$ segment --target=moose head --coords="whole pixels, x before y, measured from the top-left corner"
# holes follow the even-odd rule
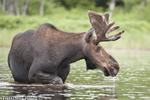
[[[112,76],[112,77],[116,76],[119,70],[119,65],[115,59],[105,51],[103,47],[100,44],[100,42],[107,41],[114,41],[119,39],[120,37],[121,39],[121,34],[125,32],[123,30],[119,32],[118,33],[113,35],[109,35],[109,33],[115,30],[119,29],[119,26],[111,27],[116,23],[114,22],[109,23],[109,13],[105,13],[104,15],[100,13],[96,13],[92,11],[88,11],[88,14],[90,22],[92,26],[92,28],[87,32],[85,36],[86,46],[84,48],[85,57],[87,68],[88,69],[93,69],[98,68],[103,72],[105,76]],[[96,33],[96,37],[93,36],[94,31]]]

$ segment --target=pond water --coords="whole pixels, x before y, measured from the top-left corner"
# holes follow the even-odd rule
[[[14,83],[13,80],[11,73],[7,64],[7,58],[9,49],[7,48],[0,48],[0,100],[54,100],[134,100],[132,99],[139,100],[150,100],[150,51],[146,50],[107,50],[118,62],[120,65],[120,69],[119,74],[115,77],[114,78],[110,77],[105,77],[101,71],[99,70],[86,70],[84,59],[75,63],[71,64],[71,71],[68,77],[65,85],[59,86],[53,86],[38,84],[33,84],[29,85],[25,84]]]

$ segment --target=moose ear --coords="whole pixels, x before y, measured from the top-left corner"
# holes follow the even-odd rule
[[[90,39],[93,35],[94,29],[92,27],[86,34],[86,35],[85,39],[88,44],[90,41]]]

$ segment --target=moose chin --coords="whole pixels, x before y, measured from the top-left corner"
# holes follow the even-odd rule
[[[88,32],[77,33],[65,32],[58,29],[49,23],[41,24],[37,30],[28,30],[25,32],[17,34],[13,39],[11,47],[8,58],[8,63],[14,79],[14,81],[22,83],[26,83],[30,84],[31,83],[54,84],[60,84],[64,83],[70,71],[70,64],[76,61],[81,59],[85,59],[87,69],[94,69],[98,68],[99,69],[103,72],[105,76],[112,76],[112,77],[116,76],[119,70],[119,65],[115,59],[105,51],[103,47],[99,44],[102,42],[107,41],[114,41],[119,39],[124,32],[123,30],[113,35],[109,35],[109,33],[120,28],[117,26],[111,27],[116,23],[114,22],[110,22],[109,24],[109,13],[102,14],[91,11],[88,11],[89,20],[91,24],[92,28],[90,28]],[[95,32],[96,36],[93,35]]]

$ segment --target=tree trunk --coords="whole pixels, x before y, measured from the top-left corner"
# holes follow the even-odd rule
[[[24,2],[26,1],[22,0],[21,1],[21,7],[22,15],[24,16],[26,14],[25,10],[25,6]]]
[[[16,15],[19,16],[20,16],[20,14],[18,4],[18,0],[15,0],[15,7]]]
[[[146,6],[147,2],[146,0],[141,0],[141,6]]]
[[[113,12],[113,11],[115,8],[115,0],[111,0],[109,7],[110,11],[110,18],[112,16]]]
[[[11,15],[15,15],[14,4],[13,0],[9,0],[9,6],[8,4],[9,10],[9,14]]]
[[[21,7],[22,11],[22,16],[25,16],[27,12],[28,5],[30,1],[31,0],[27,0],[25,4],[25,0],[21,0],[22,9]]]
[[[40,16],[43,16],[44,12],[44,6],[45,0],[41,0],[40,12]]]
[[[2,9],[2,1],[0,1],[0,9]]]
[[[6,0],[3,0],[2,5],[2,10],[4,13],[5,15],[6,13]]]

